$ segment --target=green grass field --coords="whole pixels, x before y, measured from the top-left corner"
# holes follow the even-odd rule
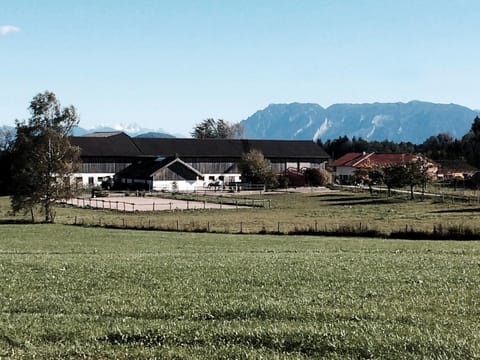
[[[338,359],[382,358],[389,359],[472,359],[480,357],[480,244],[476,242],[435,242],[295,236],[268,236],[152,232],[86,228],[58,225],[4,225],[0,227],[0,358],[17,359],[84,359],[300,359],[305,358]]]
[[[286,233],[298,229],[335,229],[344,225],[368,227],[386,233],[404,230],[406,227],[421,231],[432,231],[434,226],[452,226],[469,227],[480,232],[480,201],[465,202],[453,201],[441,198],[410,201],[404,199],[409,196],[404,194],[402,198],[387,198],[385,194],[371,196],[367,193],[330,192],[332,193],[300,193],[251,196],[255,198],[271,200],[271,209],[253,208],[226,210],[200,210],[135,213],[124,213],[107,210],[97,210],[62,207],[56,209],[56,222],[70,224],[75,222],[93,225],[106,224],[131,227],[158,227],[185,230],[208,229],[213,232],[243,233],[274,232]],[[9,216],[8,198],[0,198],[0,221],[28,220],[30,216]],[[41,221],[41,214],[36,217]]]

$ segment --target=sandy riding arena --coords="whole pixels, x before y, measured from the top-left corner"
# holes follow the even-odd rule
[[[67,204],[79,207],[86,208],[108,209],[128,212],[137,211],[153,211],[203,209],[234,209],[244,207],[238,204],[229,204],[215,203],[204,201],[189,201],[185,200],[169,199],[146,197],[133,197],[128,197],[84,198],[78,198],[70,199],[66,201]]]

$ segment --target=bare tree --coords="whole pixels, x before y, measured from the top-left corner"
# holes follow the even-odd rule
[[[8,152],[11,148],[14,142],[15,138],[15,130],[16,129],[5,126],[1,126],[3,127],[0,127],[0,151],[6,151]]]

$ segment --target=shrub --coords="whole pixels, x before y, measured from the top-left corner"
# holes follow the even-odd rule
[[[324,186],[331,183],[332,181],[332,176],[330,172],[324,169],[310,168],[305,170],[305,176],[308,184],[312,186]]]

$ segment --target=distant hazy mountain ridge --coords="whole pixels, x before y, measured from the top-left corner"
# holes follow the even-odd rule
[[[395,142],[407,141],[418,144],[423,143],[428,137],[442,133],[447,133],[456,138],[460,138],[469,131],[475,117],[480,115],[480,110],[473,110],[457,104],[439,104],[417,101],[404,103],[335,104],[325,108],[317,104],[308,103],[272,104],[263,109],[256,112],[245,120],[241,121],[245,131],[244,137],[254,139],[268,139],[305,140],[320,139],[324,141],[344,136],[362,138],[368,140],[389,140]],[[80,136],[88,133],[100,131],[104,132],[123,131],[133,137],[176,137],[161,130],[155,130],[144,128],[135,123],[131,124],[121,124],[110,127],[99,126],[89,130],[76,126],[71,133],[75,136]],[[16,129],[4,125],[3,129]]]
[[[154,131],[149,129],[143,128],[137,127],[139,128],[127,127],[123,128],[115,127],[116,128],[110,127],[106,127],[102,126],[94,128],[88,130],[80,127],[79,126],[75,126],[72,131],[72,136],[81,136],[89,133],[96,132],[111,132],[120,131],[124,132],[133,137],[163,138],[172,138],[176,136],[170,134],[159,131]]]
[[[280,139],[291,139],[304,140],[318,138],[322,140],[333,139],[346,135],[350,137],[361,137],[368,140],[383,140],[387,139],[395,142],[408,141],[415,143],[421,143],[430,136],[442,133],[448,133],[454,137],[460,138],[469,130],[474,119],[480,113],[466,107],[454,104],[437,104],[426,102],[413,101],[406,103],[339,104],[332,105],[325,109],[319,105],[309,103],[273,104],[264,109],[257,112],[241,122],[245,129],[245,138]]]

